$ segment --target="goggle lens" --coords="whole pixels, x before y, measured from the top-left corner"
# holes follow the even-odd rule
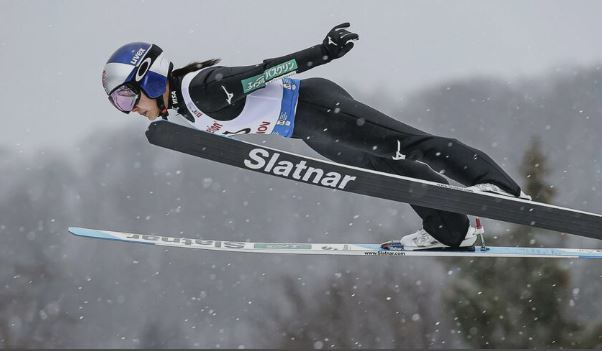
[[[122,112],[127,113],[131,112],[134,108],[140,98],[140,94],[136,90],[131,87],[126,85],[122,85],[114,90],[109,96],[109,100],[116,108]]]

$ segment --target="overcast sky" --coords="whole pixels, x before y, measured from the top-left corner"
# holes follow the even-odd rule
[[[351,22],[360,39],[355,48],[344,58],[305,73],[300,77],[323,76],[348,86],[361,86],[366,92],[380,85],[402,100],[408,93],[443,80],[478,74],[498,76],[508,79],[541,74],[568,64],[594,64],[602,61],[602,1],[371,1],[367,0],[245,1],[42,1],[0,0],[0,100],[4,109],[4,127],[0,129],[0,145],[24,151],[55,146],[67,146],[90,135],[95,129],[104,126],[144,129],[145,123],[119,113],[108,103],[100,82],[102,68],[108,57],[118,46],[131,41],[149,41],[160,45],[178,66],[194,60],[221,57],[224,65],[244,65],[257,63],[266,58],[283,55],[319,43],[332,26],[345,21]]]

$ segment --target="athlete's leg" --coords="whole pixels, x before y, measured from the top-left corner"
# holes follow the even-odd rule
[[[301,80],[301,85],[295,125],[295,137],[310,138],[320,142],[332,141],[377,156],[391,159],[396,156],[427,163],[433,169],[467,186],[483,183],[493,183],[517,197],[520,193],[520,187],[487,155],[481,151],[468,146],[452,138],[434,136],[400,122],[368,106],[353,99],[343,88],[328,80],[319,78]]]
[[[306,144],[323,156],[338,163],[406,176],[447,184],[447,180],[442,176],[423,163],[410,160],[394,160],[373,155],[329,141],[322,142],[311,138],[304,138]],[[443,244],[454,247],[459,246],[468,231],[469,221],[466,215],[412,205],[412,207],[422,219],[424,229]]]

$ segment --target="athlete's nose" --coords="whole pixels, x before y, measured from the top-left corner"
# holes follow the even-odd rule
[[[140,115],[146,118],[147,116],[145,115],[146,111],[142,111],[142,109],[140,109],[137,105],[133,108],[132,112],[138,113]]]

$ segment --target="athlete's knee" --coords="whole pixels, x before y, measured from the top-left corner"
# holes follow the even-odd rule
[[[396,174],[439,183],[448,184],[448,180],[425,163],[412,160],[396,160],[386,159],[385,163],[386,162],[389,166],[389,168],[394,169]]]
[[[436,182],[445,184],[449,184],[448,180],[439,173],[434,170],[428,165],[424,163],[420,162],[414,161],[415,164],[414,169],[415,167],[416,176],[422,179]]]
[[[452,149],[455,147],[464,147],[468,146],[466,145],[457,139],[456,138],[444,137],[439,137],[439,143],[440,143],[443,150],[448,149]]]

